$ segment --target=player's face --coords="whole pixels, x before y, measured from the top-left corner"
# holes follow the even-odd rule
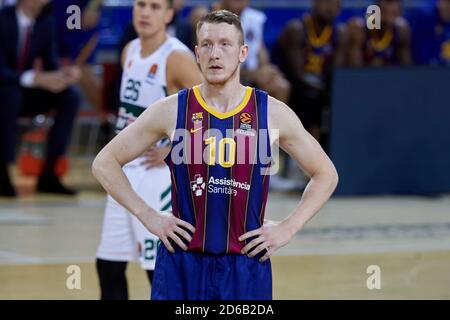
[[[390,0],[384,0],[379,2],[379,5],[381,13],[381,21],[382,25],[389,27],[391,27],[395,24],[395,20],[402,15],[402,10],[400,1]]]
[[[438,0],[437,5],[439,12],[440,17],[441,15],[441,19],[445,21],[446,22],[450,22],[450,0]]]
[[[165,30],[166,26],[171,20],[173,16],[173,9],[169,8],[167,0],[135,0],[133,8],[133,24],[135,29],[137,33],[140,37],[150,37],[162,30]]]
[[[241,35],[236,27],[227,23],[204,23],[198,31],[198,44],[195,49],[196,53],[196,57],[206,81],[211,84],[216,85],[223,85],[238,73],[240,63],[244,62],[247,55],[248,49],[247,45],[241,45],[242,42]]]
[[[316,0],[314,3],[314,10],[318,17],[324,21],[326,23],[333,23],[336,18],[338,15],[341,9],[341,5],[340,0]]]

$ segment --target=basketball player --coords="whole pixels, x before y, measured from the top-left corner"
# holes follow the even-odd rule
[[[124,48],[122,58],[123,70],[120,96],[121,102],[116,129],[118,133],[132,122],[149,106],[158,100],[185,87],[189,87],[201,82],[201,75],[191,51],[176,38],[169,37],[166,33],[166,26],[171,21],[173,13],[170,0],[135,0],[133,8],[133,23],[139,37],[131,42]],[[125,269],[128,261],[132,261],[139,254],[142,267],[147,270],[151,282],[155,261],[157,237],[146,230],[144,226],[123,207],[108,195],[106,206],[101,239],[97,254],[97,267],[100,283],[102,299],[127,299],[128,295]],[[124,171],[134,191],[149,205],[162,211],[171,209],[170,184],[170,172],[163,160],[169,149],[167,140],[155,143],[146,155],[127,163],[124,167]]]
[[[228,10],[238,15],[240,18],[244,33],[244,41],[249,47],[249,51],[247,59],[241,66],[241,82],[254,86],[268,92],[271,95],[281,101],[287,103],[289,99],[291,88],[289,83],[277,67],[271,63],[269,52],[264,42],[264,28],[267,18],[265,13],[250,6],[250,0],[221,0],[213,3],[212,8],[217,10],[222,9]]]
[[[321,143],[321,129],[324,110],[330,103],[331,67],[344,64],[345,54],[344,48],[345,40],[345,34],[344,25],[336,25],[336,19],[340,12],[341,6],[341,0],[314,0],[311,12],[298,19],[290,21],[280,36],[275,50],[281,69],[296,90],[292,90],[291,101],[296,104],[298,109],[297,113],[306,129]]]
[[[412,61],[410,46],[410,28],[408,22],[401,16],[402,10],[402,5],[401,0],[379,0],[375,3],[380,7],[381,15],[381,29],[367,30],[366,23],[362,18],[354,18],[349,20],[348,25],[349,36],[348,59],[350,65],[357,66],[410,65]]]
[[[110,195],[136,216],[149,230],[160,238],[163,244],[159,246],[152,289],[152,299],[272,299],[272,277],[269,257],[282,246],[286,245],[313,215],[317,213],[331,195],[337,184],[337,173],[332,163],[315,139],[305,130],[293,111],[283,103],[269,96],[265,92],[240,85],[240,66],[248,55],[248,46],[244,44],[242,27],[238,16],[225,10],[211,12],[201,19],[197,27],[196,57],[205,80],[202,84],[162,99],[151,106],[137,120],[118,135],[97,155],[92,167],[93,173]],[[171,171],[173,215],[159,213],[157,208],[152,208],[134,191],[121,167],[136,157],[164,136],[172,140],[172,150],[166,160]],[[276,144],[280,144],[297,162],[311,178],[300,202],[291,215],[279,222],[263,222],[269,180],[270,158]],[[278,135],[267,132],[278,128]]]

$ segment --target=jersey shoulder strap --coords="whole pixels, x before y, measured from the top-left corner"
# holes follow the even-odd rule
[[[126,54],[126,59],[127,59],[135,54],[139,50],[140,46],[140,42],[139,38],[135,38],[137,39],[132,40],[129,42]]]
[[[185,129],[186,116],[188,105],[188,97],[190,89],[183,89],[178,92],[178,96],[177,117],[177,121],[176,128],[179,129]]]

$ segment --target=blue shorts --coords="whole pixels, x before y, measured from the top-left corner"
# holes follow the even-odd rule
[[[197,252],[186,252],[179,249],[174,253],[170,253],[162,243],[158,248],[151,295],[151,300],[272,300],[272,276],[270,259],[260,263],[258,258],[250,258],[245,255],[234,254],[226,255],[210,255]]]

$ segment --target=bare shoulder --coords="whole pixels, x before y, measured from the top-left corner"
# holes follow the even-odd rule
[[[133,42],[137,40],[135,39],[130,41],[125,45],[125,46],[122,51],[121,56],[121,65],[123,69],[126,59],[128,51]]]
[[[161,117],[161,121],[164,122],[166,118],[167,119],[176,118],[177,111],[178,107],[178,93],[176,93],[159,100],[147,108],[145,112],[152,113],[159,115]]]
[[[289,135],[293,131],[301,132],[303,126],[300,120],[292,109],[287,105],[283,102],[269,96],[268,99],[268,125],[270,130],[279,130],[280,139],[285,135]]]
[[[177,65],[181,65],[180,61],[181,62],[186,61],[195,61],[193,54],[187,51],[183,50],[173,50],[168,57],[168,63],[170,66],[171,62],[173,63],[177,63]]]
[[[283,102],[271,96],[268,96],[268,114],[270,121],[275,120],[281,116],[282,117],[288,115],[295,114],[291,108]]]
[[[178,92],[174,94],[170,95],[161,99],[154,103],[153,108],[158,108],[158,112],[168,112],[173,111],[177,109],[178,101]]]
[[[196,62],[193,54],[187,51],[181,50],[173,50],[167,58],[167,64],[166,62],[169,77],[185,76],[185,72],[191,72],[197,68]]]
[[[141,127],[145,130],[152,130],[168,136],[171,136],[176,127],[178,104],[178,93],[177,93],[157,101],[148,107],[143,113],[136,121],[136,123],[140,123]]]
[[[169,92],[173,93],[177,91],[182,88],[192,87],[202,82],[202,77],[199,69],[195,60],[194,56],[191,52],[183,50],[176,50],[171,53],[168,58],[167,63],[167,83]]]

